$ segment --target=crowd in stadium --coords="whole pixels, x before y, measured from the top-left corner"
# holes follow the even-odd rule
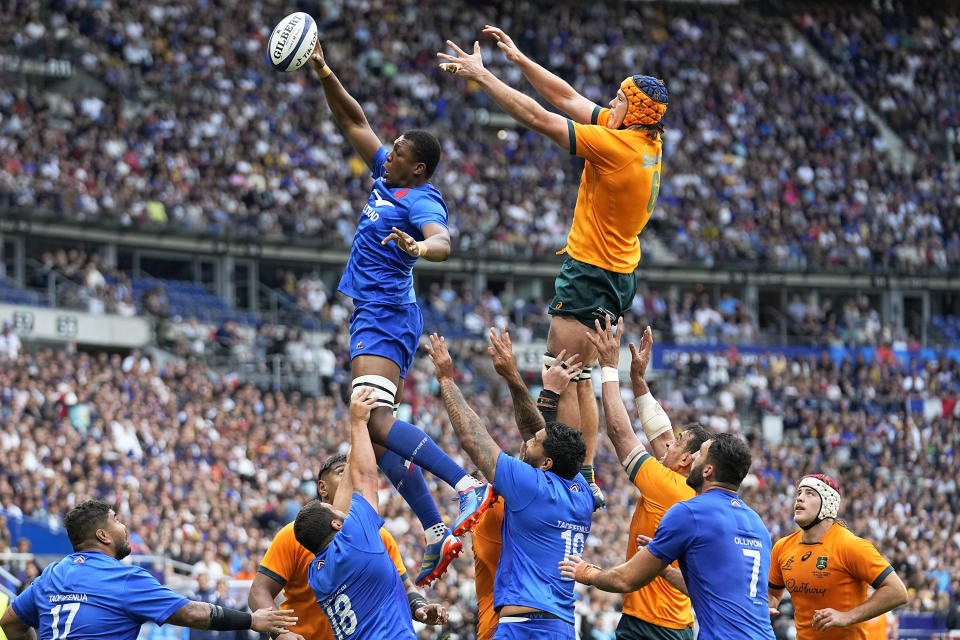
[[[113,504],[130,529],[135,552],[165,554],[213,577],[248,575],[277,528],[292,519],[312,490],[317,465],[329,454],[344,450],[345,406],[338,384],[323,398],[263,392],[199,366],[173,365],[162,369],[145,357],[41,351],[7,363],[0,375],[4,425],[1,435],[0,508],[55,523],[82,496],[96,496]],[[793,483],[805,473],[828,470],[843,480],[844,506],[841,515],[854,531],[874,541],[910,588],[910,610],[944,612],[959,595],[960,552],[957,450],[960,445],[960,366],[953,360],[902,365],[889,361],[835,362],[828,357],[792,360],[770,357],[751,363],[733,351],[708,362],[676,362],[674,384],[664,381],[662,399],[675,426],[698,420],[713,430],[742,431],[735,409],[748,416],[784,415],[784,441],[776,445],[750,431],[755,462],[743,496],[760,512],[774,540],[792,531]],[[628,521],[637,497],[602,435],[597,467],[609,506],[595,518],[586,554],[601,565],[621,562],[626,542],[622,523]],[[498,384],[487,357],[475,345],[463,345],[456,363],[466,389],[485,391],[470,394],[470,402],[507,451],[520,449],[507,392]],[[436,393],[431,364],[423,358],[411,370],[406,389],[416,422],[460,462],[465,462]],[[434,588],[434,594],[470,624],[472,564],[467,553]],[[412,572],[422,555],[422,536],[401,499],[394,494],[387,502],[386,525],[396,537]],[[609,594],[590,593],[584,597],[601,630],[611,625]],[[445,488],[433,486],[447,518],[456,516]],[[632,410],[630,391],[623,391]]]
[[[330,64],[366,107],[374,127],[389,141],[405,128],[425,125],[437,130],[445,142],[445,156],[435,181],[451,205],[456,252],[529,258],[548,255],[563,245],[576,187],[576,165],[536,135],[486,127],[473,121],[473,111],[497,108],[470,84],[463,87],[436,72],[434,55],[445,37],[471,43],[484,23],[500,23],[526,52],[564,77],[588,97],[605,105],[624,70],[640,70],[667,78],[674,99],[666,115],[664,182],[651,229],[677,258],[709,265],[740,262],[792,269],[826,264],[850,268],[947,269],[960,263],[956,169],[925,153],[911,173],[904,169],[846,88],[812,66],[804,38],[772,18],[672,7],[529,5],[511,9],[509,19],[495,9],[437,7],[430,12],[437,31],[421,28],[418,5],[406,2],[388,11],[346,11],[327,1],[318,17]],[[268,28],[283,12],[278,2],[264,2],[238,12],[227,0],[187,9],[175,5],[34,4],[25,30],[6,14],[0,31],[22,56],[75,55],[77,75],[101,78],[63,97],[8,84],[0,94],[0,146],[6,158],[0,169],[0,203],[42,208],[80,220],[102,220],[132,227],[239,234],[265,238],[312,237],[341,246],[350,242],[367,172],[326,115],[319,115],[320,87],[305,71],[290,75],[272,71],[263,59]],[[945,8],[946,16],[910,18],[882,13],[872,21],[831,13],[792,17],[826,54],[853,60],[837,68],[901,130],[918,132],[912,146],[957,119],[955,66],[939,55],[956,49],[956,17]],[[516,87],[524,87],[523,77],[497,53],[490,53],[489,67]],[[933,91],[911,92],[895,83],[934,85]],[[862,62],[881,55],[885,65]],[[18,11],[19,2],[0,11]]]
[[[487,122],[498,109],[475,84],[455,82],[437,70],[435,54],[445,38],[469,44],[486,22],[500,24],[524,51],[604,105],[626,70],[664,77],[673,97],[664,120],[664,175],[656,211],[641,240],[646,260],[793,270],[818,268],[951,272],[960,267],[960,177],[942,130],[960,125],[960,18],[954,9],[921,4],[915,15],[877,4],[869,16],[834,8],[762,18],[750,11],[601,3],[432,6],[429,27],[416,3],[370,0],[357,12],[333,0],[315,5],[328,64],[356,97],[385,143],[412,126],[430,127],[443,141],[444,157],[434,180],[450,205],[453,254],[531,260],[551,257],[564,243],[576,194],[578,164],[541,136]],[[23,346],[6,324],[0,342],[0,512],[59,525],[64,514],[86,497],[106,500],[129,527],[134,553],[164,555],[192,567],[201,599],[228,601],[221,578],[251,579],[276,529],[293,520],[315,490],[316,471],[326,456],[347,450],[350,346],[345,324],[353,307],[318,273],[280,272],[275,284],[299,319],[226,318],[211,327],[178,310],[162,284],[136,288],[133,275],[80,250],[47,252],[28,265],[27,285],[55,289],[57,306],[161,319],[161,338],[181,360],[160,364],[137,350],[125,355]],[[137,229],[236,235],[276,241],[306,238],[345,248],[352,240],[369,173],[327,113],[318,81],[308,71],[287,75],[271,70],[263,54],[270,27],[288,8],[280,2],[122,3],[33,1],[0,4],[0,38],[24,58],[68,57],[75,75],[49,94],[12,81],[0,89],[0,207]],[[917,336],[885,324],[870,297],[792,297],[785,309],[751,313],[736,293],[642,285],[627,316],[626,343],[651,324],[659,343],[728,345],[723,352],[685,352],[658,370],[651,386],[677,427],[697,421],[712,431],[744,435],[755,460],[740,495],[759,513],[774,540],[794,531],[795,484],[804,474],[826,472],[838,479],[844,493],[840,516],[854,532],[873,541],[910,589],[906,611],[930,612],[960,627],[960,363],[949,357],[921,359]],[[480,294],[445,281],[418,292],[426,329],[447,333],[467,400],[508,453],[521,448],[508,392],[496,376],[480,340],[489,327],[511,327],[519,344],[546,336],[546,300],[525,299],[508,287]],[[624,561],[626,528],[638,498],[602,431],[595,467],[607,508],[595,514],[584,557],[607,568]],[[473,470],[450,425],[429,360],[421,353],[404,381],[411,419],[460,465]],[[323,393],[316,396],[254,387],[207,365],[212,354],[270,365],[271,355],[284,355],[295,372],[319,371]],[[464,554],[427,592],[451,611],[444,632],[471,638],[477,609],[471,552]],[[423,533],[403,500],[381,481],[382,514],[414,576],[424,553]],[[619,596],[578,586],[580,624],[597,640],[613,639]],[[764,343],[767,333],[809,346],[876,346],[871,356],[742,355],[736,345]],[[489,68],[512,85],[529,90],[519,71],[485,40]],[[909,160],[889,143],[851,92],[864,99],[906,141]],[[447,523],[458,517],[452,489],[425,475]],[[24,585],[43,568],[30,559],[6,566]],[[30,541],[10,539],[0,515],[0,551],[30,552]],[[300,329],[303,317],[328,331],[320,341]],[[811,58],[818,51],[837,73],[825,73]],[[629,411],[634,412],[632,391],[621,389]]]

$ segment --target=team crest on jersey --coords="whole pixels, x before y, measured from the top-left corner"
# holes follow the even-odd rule
[[[782,571],[787,571],[792,570],[792,564],[794,561],[795,556],[791,556],[787,561],[782,567]]]
[[[79,556],[75,558],[73,562],[75,564],[79,563],[83,563],[85,562],[85,558],[83,556]]]
[[[822,570],[826,569],[828,561],[828,556],[818,556],[816,563],[816,569],[823,571]]]
[[[391,202],[387,200],[382,199],[378,193],[374,191],[375,202],[375,206],[379,207],[380,206],[388,206],[395,209],[395,205]]]

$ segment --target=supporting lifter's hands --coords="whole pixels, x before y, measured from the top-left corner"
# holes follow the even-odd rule
[[[436,333],[430,334],[430,345],[427,350],[434,364],[436,377],[439,382],[445,379],[453,379],[454,373],[452,359],[445,344],[445,338]]]
[[[297,622],[298,618],[293,616],[287,615],[295,612],[291,609],[278,610],[271,607],[266,607],[257,610],[251,614],[251,630],[261,633],[284,633],[287,626],[291,626]]]
[[[448,616],[446,609],[442,604],[436,603],[431,603],[417,609],[414,615],[415,619],[424,624],[434,626],[439,626],[446,623]]]

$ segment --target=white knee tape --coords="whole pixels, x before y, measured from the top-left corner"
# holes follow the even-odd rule
[[[546,351],[543,355],[543,364],[548,368],[554,365],[557,359],[553,355]]]
[[[367,387],[373,389],[373,394],[377,400],[377,406],[385,406],[394,409],[394,402],[397,392],[397,385],[385,377],[377,375],[363,375],[354,379],[352,383],[352,391],[351,398],[355,396],[362,388]]]
[[[668,417],[660,405],[649,391],[636,399],[639,416],[648,441],[652,442],[654,439],[672,429],[671,423]]]

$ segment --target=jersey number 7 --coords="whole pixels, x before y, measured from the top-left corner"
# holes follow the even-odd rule
[[[744,548],[742,551],[744,556],[752,559],[752,569],[750,587],[750,597],[755,598],[757,594],[757,586],[759,575],[759,570],[761,559],[761,554],[759,550],[755,549],[748,549]]]

